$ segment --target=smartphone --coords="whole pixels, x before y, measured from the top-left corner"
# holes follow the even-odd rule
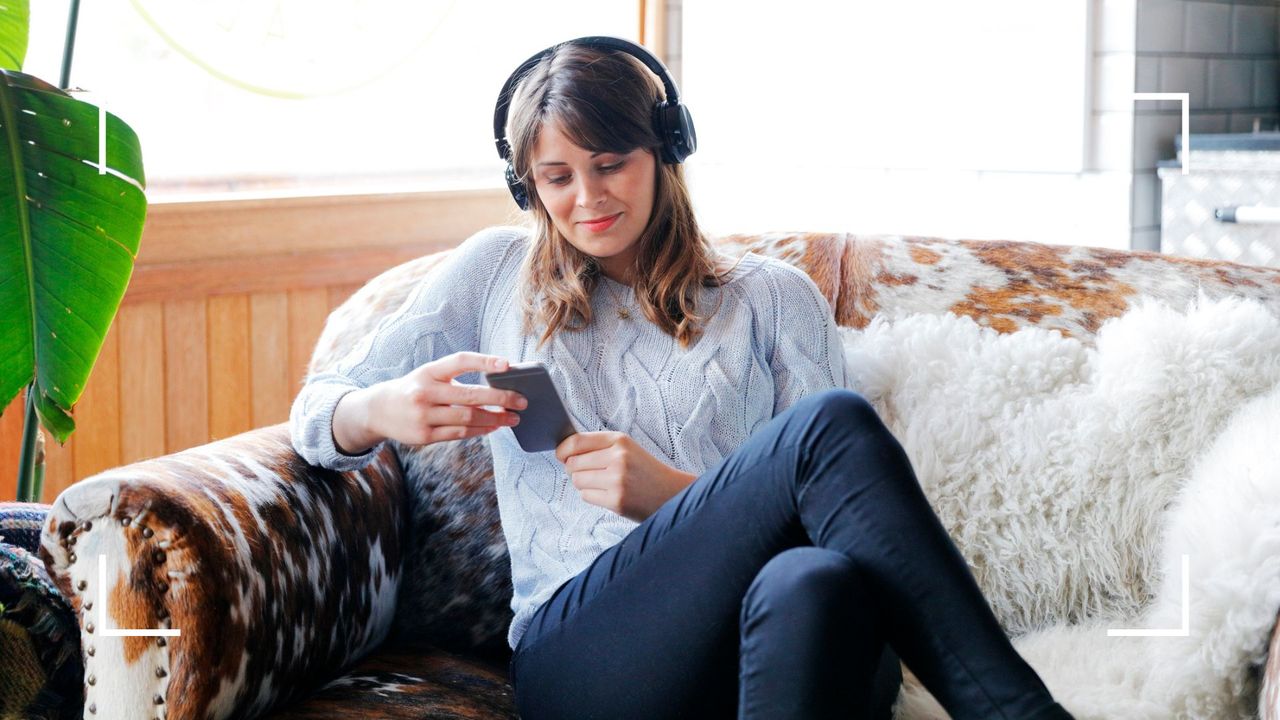
[[[528,400],[528,407],[523,410],[513,410],[520,418],[520,422],[511,428],[521,448],[530,453],[554,450],[563,440],[577,431],[545,365],[538,361],[510,364],[508,371],[483,373],[485,382],[492,387],[518,392]]]

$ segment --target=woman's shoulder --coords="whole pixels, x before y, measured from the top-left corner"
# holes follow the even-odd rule
[[[731,282],[739,282],[750,296],[761,297],[774,296],[785,304],[800,298],[806,298],[821,294],[815,282],[805,271],[782,259],[749,251],[742,256],[739,266],[731,275]]]
[[[485,227],[476,232],[460,243],[457,249],[461,250],[465,248],[472,252],[480,252],[497,250],[502,251],[514,245],[526,245],[531,235],[529,228],[507,225]]]

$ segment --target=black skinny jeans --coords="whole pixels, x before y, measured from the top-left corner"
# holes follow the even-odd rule
[[[811,394],[762,425],[750,438],[564,584],[537,610],[510,663],[521,720],[709,718],[797,719],[886,717],[900,682],[896,652],[955,719],[1069,718],[1003,632],[963,559],[921,491],[905,452],[863,397],[842,387]]]

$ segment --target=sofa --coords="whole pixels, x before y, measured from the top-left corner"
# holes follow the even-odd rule
[[[516,716],[507,677],[510,571],[492,484],[492,466],[482,437],[415,448],[389,443],[373,463],[358,472],[339,473],[309,466],[293,451],[283,423],[80,479],[55,499],[43,525],[38,555],[80,621],[84,681],[83,718],[504,718]],[[1035,326],[1085,340],[1144,297],[1183,302],[1197,293],[1254,297],[1280,313],[1280,269],[1095,248],[889,235],[775,233],[721,237],[715,243],[731,256],[750,251],[775,257],[805,270],[830,302],[840,326],[863,329],[876,317],[955,313],[1004,334]],[[438,268],[448,251],[409,261],[374,278],[330,315],[309,365],[312,372],[329,367]],[[1263,720],[1280,720],[1280,634],[1273,630],[1257,703]],[[106,636],[106,628],[179,630],[178,636]]]

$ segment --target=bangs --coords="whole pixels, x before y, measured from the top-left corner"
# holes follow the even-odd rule
[[[575,145],[592,152],[627,153],[641,147],[648,147],[654,144],[655,137],[650,127],[638,125],[630,121],[626,115],[611,111],[608,106],[594,102],[588,97],[569,98],[564,95],[549,97],[540,125],[556,124],[568,139]]]

